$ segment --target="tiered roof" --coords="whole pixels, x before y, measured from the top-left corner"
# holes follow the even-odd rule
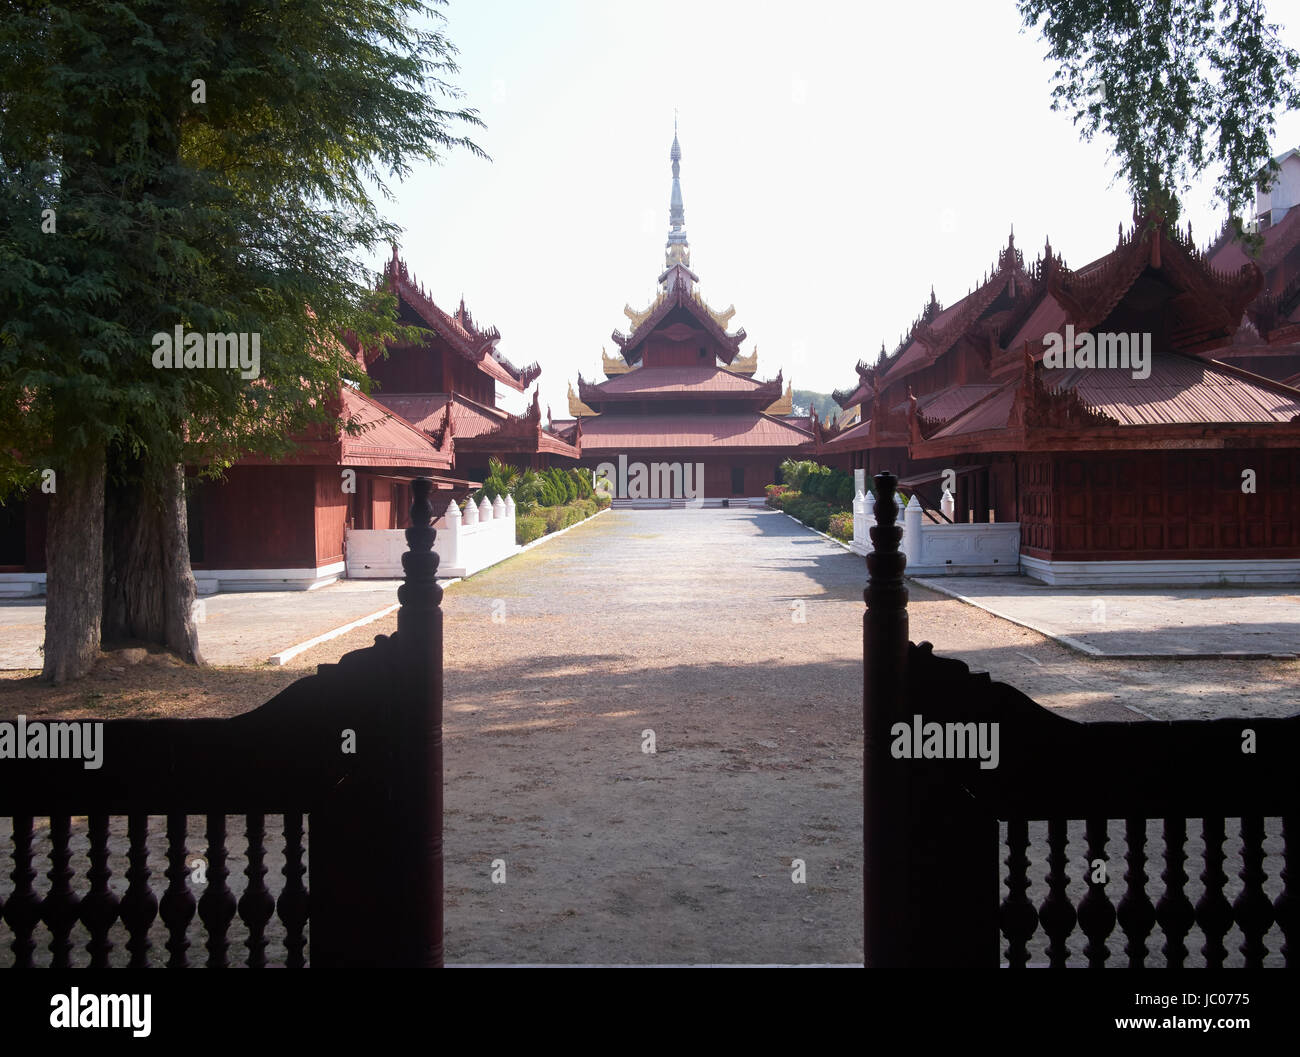
[[[456,312],[450,315],[437,305],[411,273],[394,245],[392,258],[384,266],[384,280],[419,317],[426,327],[436,333],[456,352],[495,380],[522,393],[541,373],[540,366],[535,362],[519,369],[495,348],[501,337],[496,327],[481,328],[476,325],[462,298]],[[367,363],[381,354],[379,349],[367,351]]]
[[[1121,235],[1114,251],[1074,272],[1047,245],[1034,265],[1027,269],[1012,237],[994,269],[967,297],[944,310],[934,296],[894,353],[871,367],[859,363],[859,386],[836,394],[842,406],[862,405],[862,423],[844,431],[822,430],[820,451],[850,451],[879,446],[908,446],[916,459],[963,451],[1021,450],[1050,444],[1062,448],[1151,444],[1153,429],[1169,441],[1212,425],[1233,433],[1260,427],[1289,434],[1300,408],[1291,388],[1209,358],[1232,342],[1246,308],[1259,293],[1263,278],[1258,265],[1246,260],[1233,274],[1216,267],[1192,245],[1190,234],[1168,229],[1158,218],[1148,218]],[[1138,379],[1125,369],[1044,369],[1044,338],[1072,326],[1077,334],[1111,325],[1123,332],[1150,330],[1157,319],[1160,325],[1150,378]],[[946,372],[957,379],[912,393],[917,374],[948,356],[958,356]]]

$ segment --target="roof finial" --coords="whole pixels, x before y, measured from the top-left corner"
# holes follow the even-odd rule
[[[689,246],[684,226],[684,208],[680,185],[680,168],[681,150],[677,134],[677,117],[675,109],[674,120],[674,136],[670,153],[672,173],[672,187],[670,201],[670,229],[666,245],[666,266],[670,267],[678,263],[689,266]]]

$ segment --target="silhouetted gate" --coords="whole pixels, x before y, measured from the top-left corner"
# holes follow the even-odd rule
[[[1081,960],[1092,966],[1149,964],[1148,939],[1158,924],[1164,939],[1159,952],[1171,968],[1197,961],[1215,967],[1236,962],[1226,943],[1235,925],[1242,965],[1288,963],[1297,938],[1296,845],[1300,838],[1300,718],[1083,724],[1047,710],[1011,688],[910,642],[893,474],[875,476],[877,502],[864,622],[864,801],[866,957],[868,966],[1024,966],[1039,961],[1057,968]],[[916,717],[954,729],[953,746],[969,746],[974,724],[998,724],[998,764],[982,768],[978,758],[894,758],[910,745],[897,723],[918,730]],[[1201,869],[1195,878],[1187,872],[1192,850]],[[1108,841],[1125,850],[1122,859],[1108,855]],[[1239,865],[1237,886],[1226,870]]]
[[[69,964],[77,924],[84,926],[91,967],[161,963],[149,933],[159,916],[166,927],[167,966],[186,967],[192,921],[197,916],[209,966],[227,965],[232,923],[249,967],[264,967],[271,941],[287,966],[442,966],[442,590],[437,584],[430,480],[415,481],[397,633],[297,681],[255,711],[230,719],[105,721],[102,767],[86,770],[81,760],[6,760],[0,763],[0,816],[13,818],[13,885],[0,907],[16,966]],[[165,819],[166,887],[151,882],[150,831],[158,835],[160,816]],[[229,885],[232,834],[244,876],[239,899]],[[188,839],[190,816],[205,816],[204,834],[197,844]],[[85,859],[88,890],[78,894],[73,863]],[[283,865],[268,882],[268,836]],[[37,837],[50,867],[38,884]],[[34,938],[42,923],[48,933],[48,952]]]

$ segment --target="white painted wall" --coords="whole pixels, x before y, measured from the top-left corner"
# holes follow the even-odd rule
[[[444,515],[433,522],[436,532],[434,550],[439,556],[438,577],[445,578],[468,576],[517,553],[515,506],[512,498],[489,503],[486,498],[478,506],[468,505],[463,516],[455,502],[449,503]],[[363,530],[349,529],[345,533],[345,559],[348,579],[399,579],[405,576],[400,557],[408,548],[404,529]]]

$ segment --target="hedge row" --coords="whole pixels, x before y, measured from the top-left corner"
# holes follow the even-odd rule
[[[516,541],[520,546],[549,533],[559,531],[592,516],[610,505],[609,500],[594,496],[559,505],[538,507],[532,514],[516,517]]]

